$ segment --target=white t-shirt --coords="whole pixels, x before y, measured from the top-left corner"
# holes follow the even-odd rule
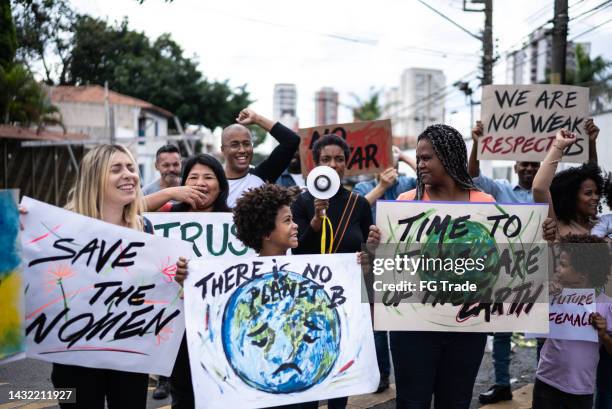
[[[261,178],[251,173],[249,173],[242,178],[234,179],[228,179],[229,187],[229,192],[227,202],[228,207],[232,208],[235,206],[237,199],[241,197],[244,192],[250,189],[258,187],[266,183],[261,179]]]
[[[301,187],[299,188],[306,186],[306,183],[304,178],[302,174],[294,174],[290,173],[290,175],[294,181],[296,186]]]

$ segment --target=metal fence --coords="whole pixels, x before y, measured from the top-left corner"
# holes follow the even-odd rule
[[[0,189],[20,189],[20,198],[25,195],[44,202],[58,206],[64,206],[67,200],[68,192],[72,186],[77,173],[75,162],[79,164],[85,152],[85,146],[81,144],[67,145],[58,145],[22,146],[28,144],[21,140],[0,138],[0,169],[2,173],[0,180]]]

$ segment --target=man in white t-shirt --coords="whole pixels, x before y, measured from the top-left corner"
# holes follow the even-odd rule
[[[299,145],[299,136],[279,122],[275,123],[249,109],[243,109],[237,119],[237,124],[230,125],[223,130],[221,150],[225,160],[224,168],[229,184],[229,192],[227,203],[230,208],[234,206],[236,201],[246,190],[260,186],[267,182],[274,183],[286,168],[293,157]],[[266,159],[254,168],[250,167],[253,156],[253,144],[251,131],[245,126],[255,124],[266,130],[280,143]]]

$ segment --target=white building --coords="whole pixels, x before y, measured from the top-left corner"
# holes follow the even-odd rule
[[[137,159],[144,184],[156,177],[154,168],[155,156],[157,149],[168,142],[168,120],[174,117],[173,113],[145,101],[109,90],[107,95],[105,89],[97,84],[86,86],[59,86],[50,88],[51,102],[60,109],[65,127],[70,132],[89,134],[89,140],[100,143],[109,143],[113,140],[127,146]]]
[[[296,84],[280,83],[274,85],[273,108],[273,119],[277,121],[286,116],[296,117],[297,95]]]
[[[445,106],[445,99],[443,95],[443,91],[446,85],[446,79],[442,70],[423,68],[408,68],[402,74],[400,87],[391,88],[385,95],[385,116],[392,120],[394,137],[403,138],[413,138],[420,134],[423,129],[432,124],[444,122]]]
[[[338,123],[338,94],[332,87],[324,87],[315,93],[315,125],[318,126]]]
[[[528,41],[525,43],[521,49],[511,52],[506,55],[506,83],[511,84],[535,84],[547,82],[547,75],[550,71],[552,62],[552,33],[550,29],[540,29],[530,34]],[[576,43],[571,42],[567,42],[566,66],[568,70],[576,70]],[[590,43],[579,43],[588,54],[590,50]]]

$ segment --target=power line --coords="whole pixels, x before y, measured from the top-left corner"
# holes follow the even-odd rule
[[[573,21],[573,20],[581,18],[581,17],[594,11],[596,11],[600,9],[604,9],[612,5],[612,0],[608,0],[588,10],[583,12],[576,16],[570,18],[569,21]]]
[[[428,4],[423,0],[416,0],[440,16],[455,26],[474,38],[480,41],[482,41],[482,37],[473,33],[456,22],[452,19]]]
[[[607,20],[593,27],[592,27],[585,31],[571,38],[570,41],[574,41],[576,39],[593,31],[603,26],[604,25],[609,23],[612,22],[612,18],[611,18]]]

